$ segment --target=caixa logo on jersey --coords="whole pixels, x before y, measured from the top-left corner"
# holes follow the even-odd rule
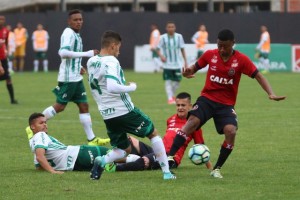
[[[233,79],[229,79],[221,77],[215,76],[216,75],[211,75],[210,77],[210,81],[215,82],[222,84],[229,85],[227,84],[233,85]]]

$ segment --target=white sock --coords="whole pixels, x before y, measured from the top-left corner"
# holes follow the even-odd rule
[[[168,100],[172,99],[174,95],[172,91],[172,81],[168,80],[166,80],[165,83],[165,88],[168,99]]]
[[[172,81],[172,89],[173,97],[175,97],[176,92],[179,87],[179,82],[177,81]]]
[[[113,149],[104,156],[102,161],[104,162],[100,164],[102,165],[100,166],[104,167],[106,163],[111,163],[115,161],[126,157],[127,155],[126,151],[123,150],[118,148],[115,148]]]
[[[43,68],[44,72],[48,72],[48,60],[44,60],[43,63]]]
[[[54,106],[50,106],[44,110],[43,113],[48,121],[48,119],[50,119],[56,115],[56,112],[54,108],[52,107]]]
[[[8,61],[8,65],[9,71],[13,71],[13,62],[12,61]]]
[[[91,139],[95,138],[94,131],[93,133],[92,126],[92,121],[90,115],[90,113],[80,113],[79,116],[80,121],[83,126],[84,129],[88,140],[93,140]]]
[[[151,142],[154,153],[156,155],[156,159],[159,163],[163,172],[166,173],[170,172],[169,167],[168,161],[164,145],[162,140],[160,136],[156,136],[152,138],[151,137]]]
[[[35,59],[34,62],[34,72],[37,72],[38,70],[39,61]]]

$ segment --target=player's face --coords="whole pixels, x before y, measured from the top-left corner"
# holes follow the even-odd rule
[[[217,43],[218,48],[219,52],[219,54],[223,57],[229,57],[232,53],[233,49],[234,41],[229,41],[231,40],[224,41],[218,40]]]
[[[47,126],[47,122],[45,117],[40,117],[38,118],[32,121],[34,122],[30,125],[30,126],[33,132],[35,133],[39,132],[43,131],[41,132],[46,132],[46,134],[48,130]]]
[[[176,98],[176,104],[177,114],[179,118],[186,118],[188,114],[188,112],[192,107],[192,106],[189,99],[187,98],[184,99],[180,99]]]
[[[68,23],[71,29],[72,29],[76,32],[79,32],[81,30],[83,22],[82,14],[80,13],[75,13],[77,14],[72,14],[74,15],[69,16]]]
[[[112,51],[112,55],[114,55],[115,57],[119,57],[117,56],[121,53],[120,52],[121,43],[113,43],[111,46]]]
[[[173,35],[175,33],[176,29],[176,27],[174,23],[168,23],[166,27],[166,30],[169,35]]]

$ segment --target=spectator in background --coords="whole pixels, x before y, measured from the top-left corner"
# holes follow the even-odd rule
[[[16,49],[15,36],[14,32],[12,30],[11,25],[7,25],[6,27],[9,32],[8,41],[7,51],[8,65],[8,69],[11,75],[12,74],[14,73],[13,68],[13,62],[15,50]]]
[[[196,61],[204,52],[204,48],[207,43],[209,43],[208,38],[208,32],[206,30],[206,26],[202,24],[199,26],[199,30],[193,35],[191,39],[194,44],[195,42],[197,49],[197,54]]]
[[[14,92],[12,82],[8,68],[7,49],[8,40],[9,32],[6,28],[5,25],[5,18],[4,16],[0,16],[0,81],[5,80],[6,80],[6,86],[9,93],[11,104],[18,104],[14,97]]]
[[[149,41],[150,49],[152,53],[152,60],[153,58],[155,69],[154,67],[154,72],[156,72],[160,71],[161,68],[162,70],[162,63],[157,53],[158,45],[160,37],[160,32],[156,24],[152,24],[151,27],[151,32]]]
[[[180,82],[182,78],[181,73],[181,68],[188,66],[185,52],[184,47],[185,43],[182,35],[176,32],[176,26],[174,22],[167,22],[166,29],[167,33],[163,34],[160,39],[157,52],[159,56],[163,63],[163,78],[165,82],[165,88],[167,95],[168,100],[168,104],[175,104],[175,98],[176,90],[178,89]],[[184,63],[182,64],[180,57],[182,53]]]
[[[19,23],[18,21],[17,26],[14,30],[15,35],[16,47],[16,48],[14,56],[14,70],[22,72],[24,69],[24,58],[26,54],[25,49],[26,51],[26,44],[28,36],[27,29],[23,27],[23,25],[20,21]]]
[[[270,66],[269,55],[271,47],[271,44],[270,35],[266,26],[262,25],[260,29],[261,29],[261,34],[259,44],[257,45],[256,49],[259,53],[258,55],[259,61],[261,64],[263,68],[262,73],[268,73],[269,71]]]
[[[44,29],[42,24],[38,24],[37,26],[37,30],[34,31],[32,35],[33,47],[34,53],[35,51],[34,68],[34,72],[38,72],[39,64],[39,60],[42,60],[43,62],[43,68],[44,72],[48,72],[48,63],[47,56],[48,44],[49,36],[47,31],[45,30]]]

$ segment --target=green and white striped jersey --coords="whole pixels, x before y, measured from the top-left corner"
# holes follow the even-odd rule
[[[79,58],[62,58],[59,70],[58,78],[58,82],[77,82],[83,79],[82,75],[80,74],[81,66],[82,68],[81,63],[82,57],[77,57]],[[77,52],[81,52],[83,51],[83,47],[82,40],[79,33],[74,32],[71,28],[66,28],[63,32],[61,36],[60,47],[59,51],[65,49],[71,51]]]
[[[56,139],[54,137],[50,136],[44,132],[37,132],[29,141],[30,147],[32,151],[34,154],[34,163],[36,167],[40,165],[36,158],[35,150],[38,148],[42,148],[46,150],[45,152],[45,156],[51,166],[56,170],[73,170],[80,148],[80,146],[67,146],[60,142]]]
[[[181,69],[183,66],[182,56],[181,51],[184,47],[185,43],[182,35],[178,33],[174,33],[174,35],[172,37],[166,33],[162,35],[161,34],[160,40],[158,46],[159,47],[161,52],[165,57],[167,60],[163,65],[164,69]]]
[[[115,80],[118,84],[122,85],[126,85],[124,74],[119,62],[114,56],[104,56],[96,55],[88,60],[87,65],[88,72],[89,76],[89,83],[93,97],[97,104],[100,112],[104,119],[108,119],[120,116],[128,113],[134,109],[134,106],[128,93],[122,93],[118,94],[107,92],[107,79],[111,79]]]

